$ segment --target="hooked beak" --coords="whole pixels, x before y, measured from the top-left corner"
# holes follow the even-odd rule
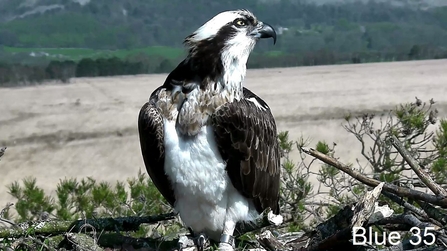
[[[273,38],[274,44],[276,44],[276,40],[277,38],[276,33],[273,27],[268,24],[264,23],[260,23],[260,25],[251,32],[250,35],[256,38]]]

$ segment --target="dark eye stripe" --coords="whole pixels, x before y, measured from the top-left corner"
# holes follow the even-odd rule
[[[253,16],[249,15],[243,14],[245,20],[244,20],[247,24],[254,25],[255,25],[256,22]]]
[[[249,16],[248,18],[247,16],[248,23],[252,25],[256,24],[255,23],[255,21],[253,17]]]

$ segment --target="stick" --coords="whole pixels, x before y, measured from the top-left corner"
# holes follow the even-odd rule
[[[425,171],[421,169],[419,164],[411,155],[408,151],[397,138],[396,136],[392,135],[389,139],[392,144],[405,160],[421,180],[433,193],[437,195],[441,195],[445,197],[447,197],[447,191],[445,190],[432,179]]]
[[[309,149],[301,148],[303,152],[316,158],[346,173],[352,177],[365,184],[372,187],[375,187],[380,184],[380,181],[370,178],[357,171],[352,169],[346,165],[333,158],[322,153],[314,149],[310,148]],[[447,198],[443,196],[441,197],[432,195],[415,190],[394,185],[393,184],[385,183],[383,189],[384,190],[395,194],[399,196],[407,197],[412,199],[425,201],[442,207],[447,208]]]
[[[0,229],[0,238],[16,238],[28,235],[31,232],[36,235],[57,235],[69,232],[77,232],[85,226],[86,224],[92,226],[86,229],[88,232],[94,229],[99,232],[102,231],[134,231],[138,230],[141,224],[152,224],[161,221],[174,219],[176,214],[171,213],[153,216],[139,217],[129,217],[107,218],[90,219],[80,220],[74,222],[70,221],[39,221],[16,224],[17,228],[10,228]]]

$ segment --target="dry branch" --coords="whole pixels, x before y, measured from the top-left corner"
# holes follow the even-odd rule
[[[447,214],[444,213],[439,210],[428,203],[424,202],[416,201],[416,202],[428,216],[439,221],[440,222],[444,225],[447,225]]]
[[[364,223],[368,221],[374,212],[375,207],[375,203],[379,197],[383,188],[384,183],[382,182],[376,187],[371,191],[367,192],[363,197],[361,201],[357,204],[356,205],[354,209],[354,214],[352,219],[351,226],[352,228],[357,227],[361,227],[365,224]]]
[[[0,150],[0,161],[6,151],[7,147],[1,147]]]
[[[6,219],[3,218],[5,214],[14,204],[12,203],[7,203],[7,204],[0,212],[0,223],[5,223],[9,224],[13,226],[15,226],[15,223],[13,221]]]
[[[423,170],[421,168],[419,164],[411,155],[408,151],[397,138],[397,137],[393,135],[389,139],[390,141],[400,154],[405,160],[421,180],[433,193],[437,195],[441,195],[445,197],[447,196],[447,191],[444,189],[439,185]]]
[[[0,238],[17,238],[28,235],[32,233],[36,235],[56,235],[63,234],[67,232],[79,232],[86,225],[92,226],[89,228],[85,228],[85,230],[90,231],[96,230],[97,231],[134,231],[138,230],[141,224],[153,224],[161,221],[174,219],[176,214],[172,213],[171,213],[154,216],[136,217],[103,218],[79,220],[74,222],[70,221],[57,221],[57,220],[29,222],[17,224],[14,228],[8,228],[0,229]]]
[[[332,166],[346,173],[357,180],[369,186],[374,187],[381,183],[380,181],[368,177],[346,165],[340,162],[334,158],[326,155],[311,148],[307,149],[302,147],[301,150],[307,154],[312,156],[322,161],[327,164]],[[412,199],[419,200],[431,203],[442,207],[447,209],[447,198],[444,196],[438,196],[432,195],[419,191],[412,189],[397,186],[389,183],[385,183],[383,189],[384,190],[396,194],[396,195]]]

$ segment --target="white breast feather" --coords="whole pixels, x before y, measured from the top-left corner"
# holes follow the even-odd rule
[[[175,122],[164,120],[165,150],[165,172],[169,177],[173,185],[176,199],[175,208],[179,213],[182,220],[186,226],[191,227],[196,233],[204,233],[212,239],[219,240],[225,221],[231,221],[235,223],[242,220],[252,220],[258,215],[253,205],[234,188],[225,170],[226,164],[222,159],[218,151],[214,138],[213,129],[209,126],[203,127],[197,136],[188,138],[179,137],[175,128]]]

